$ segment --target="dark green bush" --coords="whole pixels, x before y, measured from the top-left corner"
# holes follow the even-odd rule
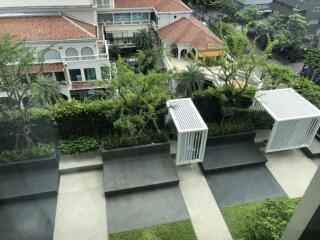
[[[60,153],[65,154],[70,154],[86,152],[98,150],[100,145],[99,142],[96,137],[92,137],[82,136],[84,137],[79,137],[75,139],[67,140],[60,140],[59,143],[58,148]]]
[[[251,122],[249,121],[245,121],[241,122],[223,122],[219,124],[220,123],[212,123],[208,124],[208,135],[211,136],[221,136],[225,135],[232,134],[247,132],[253,131],[254,129]]]
[[[281,198],[280,199],[266,200],[263,204],[259,206],[247,217],[245,239],[256,240],[280,240],[284,230],[288,222],[292,216],[298,204],[299,200],[293,201],[289,199]]]
[[[0,154],[0,163],[5,163],[21,161],[25,160],[29,160],[45,158],[50,157],[54,155],[54,148],[52,145],[48,144],[39,144],[32,147],[27,148],[18,150],[12,150],[2,151]]]
[[[121,137],[117,135],[113,135],[105,136],[102,141],[103,145],[105,149],[113,149],[118,148],[135,146],[148,144],[153,143],[157,143],[164,142],[168,140],[167,135],[165,132],[157,133],[159,132],[147,132],[149,133],[144,133],[143,135],[136,137]]]
[[[312,81],[310,79],[304,78],[297,78],[291,82],[291,87],[293,88],[305,98],[315,105],[316,107],[320,108],[320,86],[316,84]]]
[[[74,139],[78,137],[85,136],[99,136],[112,133],[114,132],[113,122],[115,121],[115,117],[117,114],[117,106],[115,102],[110,100],[99,100],[84,102],[75,100],[68,102],[65,101],[60,102],[54,106],[53,110],[53,114],[58,126],[59,130],[60,137],[63,139]]]

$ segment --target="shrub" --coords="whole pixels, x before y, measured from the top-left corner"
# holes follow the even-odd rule
[[[254,129],[251,122],[249,121],[245,121],[241,122],[222,122],[221,124],[217,123],[212,123],[208,124],[208,135],[211,136],[221,136],[225,135],[232,134],[247,132],[253,131]]]
[[[58,148],[60,153],[65,154],[70,154],[86,152],[98,150],[99,148],[99,140],[98,142],[97,138],[84,136],[75,139],[67,140],[61,140],[60,139]]]
[[[306,78],[300,78],[293,80],[291,83],[292,88],[293,88],[305,98],[319,108],[320,108],[320,86],[316,84],[312,81]]]
[[[156,133],[158,132],[149,132],[146,134],[145,132],[143,135],[136,137],[121,137],[117,135],[115,135],[105,136],[102,141],[103,145],[105,149],[113,149],[118,148],[135,146],[149,144],[154,143],[158,143],[167,141],[167,134],[164,132]]]
[[[2,151],[0,154],[0,163],[6,163],[27,160],[37,159],[50,157],[54,155],[54,148],[52,145],[48,144],[39,144],[28,148],[17,150],[12,150]]]
[[[259,240],[263,239],[270,240],[280,240],[284,230],[287,224],[294,212],[299,200],[293,201],[289,199],[281,198],[280,199],[268,200],[259,206],[247,217],[245,239]]]

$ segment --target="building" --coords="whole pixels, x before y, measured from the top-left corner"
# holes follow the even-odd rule
[[[272,5],[272,9],[281,13],[285,15],[289,15],[296,11],[300,12],[303,16],[305,16],[307,20],[309,23],[309,31],[313,33],[315,33],[316,30],[320,28],[320,1],[318,0],[274,0]]]
[[[236,0],[238,4],[242,7],[247,7],[253,5],[254,5],[262,12],[271,12],[271,5],[273,1],[274,0]]]

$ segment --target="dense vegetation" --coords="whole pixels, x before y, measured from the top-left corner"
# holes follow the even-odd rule
[[[244,239],[257,240],[265,239],[272,240],[280,240],[282,234],[287,224],[294,212],[300,200],[299,199],[278,198],[274,199],[250,203],[229,207],[222,209],[222,213],[225,219],[234,240],[240,240]]]

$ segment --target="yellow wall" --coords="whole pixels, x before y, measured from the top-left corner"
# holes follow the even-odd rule
[[[199,50],[198,53],[198,58],[210,57],[214,57],[221,56],[223,54],[223,50],[219,49],[214,49],[210,50]]]

